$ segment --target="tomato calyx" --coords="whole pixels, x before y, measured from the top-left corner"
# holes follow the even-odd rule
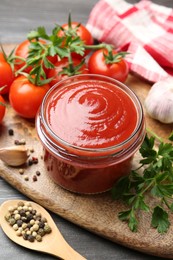
[[[69,63],[68,61],[68,66],[62,68],[62,70],[57,74],[62,75],[66,75],[70,77],[71,76],[77,75],[81,74],[81,69],[82,67],[85,63],[85,59],[81,60],[81,61],[78,65],[74,65],[74,63],[72,59],[70,58],[68,59]]]
[[[66,28],[62,27],[62,26],[60,27],[62,31],[63,31],[65,36],[76,37],[78,37],[77,32],[78,28],[80,27],[81,23],[79,23],[76,25],[72,27],[71,14],[69,14],[68,21],[68,27]]]
[[[3,44],[0,44],[0,48],[4,58],[4,61],[8,63],[10,66],[12,70],[12,72],[15,72],[15,63],[16,65],[15,60],[16,58],[20,60],[24,61],[24,59],[15,55],[14,56],[15,48],[13,49],[12,50],[9,54],[10,55],[7,55],[2,45]]]
[[[105,63],[108,64],[112,64],[121,62],[127,54],[130,54],[127,52],[115,52],[112,47],[113,46],[108,45],[107,44],[105,49],[103,49],[103,55],[105,59]]]

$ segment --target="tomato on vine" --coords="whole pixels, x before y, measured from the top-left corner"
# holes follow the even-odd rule
[[[88,61],[88,66],[90,73],[96,74],[100,74],[111,77],[122,82],[125,82],[129,73],[129,68],[127,63],[124,59],[124,56],[128,53],[120,52],[119,53],[114,50],[102,49],[98,49],[100,50],[96,50],[90,57]]]
[[[3,52],[0,52],[0,94],[7,94],[9,91],[11,84],[12,83],[14,79],[14,75],[13,70],[10,64],[10,62],[8,62],[8,59]]]
[[[15,55],[18,57],[22,58],[23,60],[16,58],[15,63],[15,70],[17,71],[21,69],[23,70],[21,71],[28,73],[32,70],[33,66],[31,65],[27,65],[27,59],[29,55],[30,50],[31,52],[30,46],[32,41],[30,41],[27,39],[26,39],[18,45],[15,51]],[[52,64],[56,63],[57,59],[57,55],[52,56],[48,55],[47,54],[47,58]],[[45,44],[47,43],[43,40],[39,40],[40,44],[46,45]],[[40,53],[40,57],[42,54],[44,53]],[[45,72],[47,72],[46,69],[45,67]]]
[[[92,45],[94,41],[92,36],[88,29],[83,25],[80,23],[73,21],[71,21],[71,16],[69,16],[69,20],[68,23],[64,24],[61,26],[61,30],[58,32],[58,36],[61,37],[65,36],[66,40],[65,38],[64,44],[67,44],[67,48],[69,43],[69,39],[71,36],[71,40],[75,39],[77,42],[77,38],[81,39],[80,40],[79,43],[79,47],[80,45],[83,46]],[[74,49],[74,52],[72,52],[72,57],[80,59],[82,55],[83,58],[85,56],[91,51],[88,49],[83,48],[83,52],[81,55],[80,51],[78,55],[78,51],[80,50]]]
[[[48,84],[45,84],[41,86],[36,86],[35,84],[31,83],[27,77],[23,76],[20,76],[14,80],[11,86],[9,94],[9,100],[11,105],[16,112],[21,116],[25,118],[33,118],[35,117],[39,107],[40,106],[44,96],[49,89],[50,88]]]
[[[70,76],[72,76],[78,74],[88,74],[89,72],[87,66],[85,62],[81,62],[81,60],[73,58],[72,60],[72,64],[70,66],[69,61],[69,59],[68,58],[64,58],[62,59],[56,63],[55,62],[55,66],[53,69],[52,68],[48,74],[48,78],[52,78],[51,82],[48,84],[52,87],[55,84],[62,79],[64,79]]]

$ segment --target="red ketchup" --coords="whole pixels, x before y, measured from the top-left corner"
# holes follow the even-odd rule
[[[96,75],[79,75],[61,81],[49,90],[43,101],[40,110],[36,119],[36,124],[38,135],[44,147],[45,154],[44,160],[47,172],[52,179],[62,187],[70,191],[74,192],[90,194],[103,192],[111,189],[119,177],[129,174],[131,168],[131,164],[134,153],[138,150],[143,140],[145,133],[144,119],[142,107],[136,95],[125,85],[113,79],[104,76]]]

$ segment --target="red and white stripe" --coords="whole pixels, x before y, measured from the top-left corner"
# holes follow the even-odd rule
[[[152,82],[155,82],[166,77],[173,75],[173,9],[155,4],[148,0],[142,0],[134,5],[130,4],[123,0],[100,0],[94,7],[90,14],[87,26],[94,38],[102,42],[110,43],[114,45],[116,49],[130,52],[126,59],[130,65],[130,70],[135,73]]]

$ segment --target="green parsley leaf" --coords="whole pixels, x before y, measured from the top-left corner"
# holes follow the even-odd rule
[[[158,232],[164,234],[162,233],[166,233],[170,225],[170,223],[168,219],[168,214],[162,207],[158,206],[156,206],[153,211],[151,225],[153,226],[151,227],[157,228]]]

